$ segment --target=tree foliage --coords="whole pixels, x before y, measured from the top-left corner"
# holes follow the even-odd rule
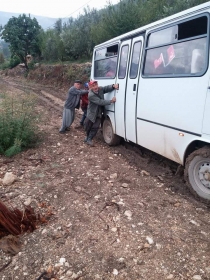
[[[8,22],[4,27],[3,31],[1,32],[1,36],[5,41],[6,42],[10,44],[10,49],[12,57],[13,55],[18,56],[21,62],[25,63],[26,69],[27,67],[28,69],[26,56],[30,54],[30,55],[35,56],[35,57],[40,55],[39,40],[39,35],[41,28],[36,19],[34,18],[32,19],[29,14],[29,17],[24,14],[17,17],[14,17],[10,18]]]
[[[0,64],[2,64],[6,61],[5,60],[3,53],[0,53]]]

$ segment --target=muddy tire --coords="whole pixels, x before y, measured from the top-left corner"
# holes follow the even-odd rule
[[[191,192],[196,196],[209,203],[210,203],[210,147],[204,147],[202,148],[197,150],[188,156],[185,167],[185,179],[189,187]]]
[[[103,136],[104,140],[107,144],[111,146],[118,145],[120,142],[121,138],[115,134],[114,134],[112,125],[110,120],[109,119],[105,119],[103,123]]]

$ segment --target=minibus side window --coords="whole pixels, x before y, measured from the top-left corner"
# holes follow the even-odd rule
[[[130,78],[133,79],[137,77],[138,72],[139,62],[141,50],[141,42],[139,41],[140,42],[136,42],[133,47],[133,51],[131,64],[130,71]]]
[[[200,16],[202,17],[192,19],[171,27],[149,34],[146,47],[144,69],[143,74],[146,76],[157,76],[162,75],[167,76],[182,75],[186,76],[197,75],[197,76],[201,75],[205,72],[207,65],[207,51],[208,41],[207,43],[208,20],[208,16]],[[164,43],[160,43],[162,38]]]
[[[120,61],[118,73],[118,78],[120,79],[124,79],[126,75],[127,64],[128,54],[129,47],[130,46],[126,45],[122,47],[121,52]]]
[[[118,47],[118,45],[114,45],[112,46],[106,47],[95,51],[94,64],[94,77],[97,78],[115,78],[116,74],[117,65]]]

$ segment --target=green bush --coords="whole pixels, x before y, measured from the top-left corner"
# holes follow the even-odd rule
[[[21,60],[16,56],[14,56],[10,58],[9,64],[9,68],[11,68],[11,69],[15,67],[21,63]]]
[[[33,97],[29,96],[25,97],[19,95],[17,98],[0,95],[0,154],[10,157],[20,152],[24,149],[33,146],[37,142],[38,138],[38,125],[39,119],[34,111],[34,107],[35,101]]]
[[[10,67],[10,63],[9,62],[5,62],[2,64],[0,64],[0,70],[3,70],[11,68]]]

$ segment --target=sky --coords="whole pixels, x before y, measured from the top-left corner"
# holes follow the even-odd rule
[[[29,13],[34,15],[55,18],[63,18],[72,16],[73,17],[78,17],[79,13],[83,14],[83,9],[88,6],[92,8],[100,9],[109,4],[109,0],[2,0],[0,6],[0,11],[7,12],[18,13],[22,14],[24,13],[29,14]],[[116,4],[121,0],[110,0],[111,4]]]

